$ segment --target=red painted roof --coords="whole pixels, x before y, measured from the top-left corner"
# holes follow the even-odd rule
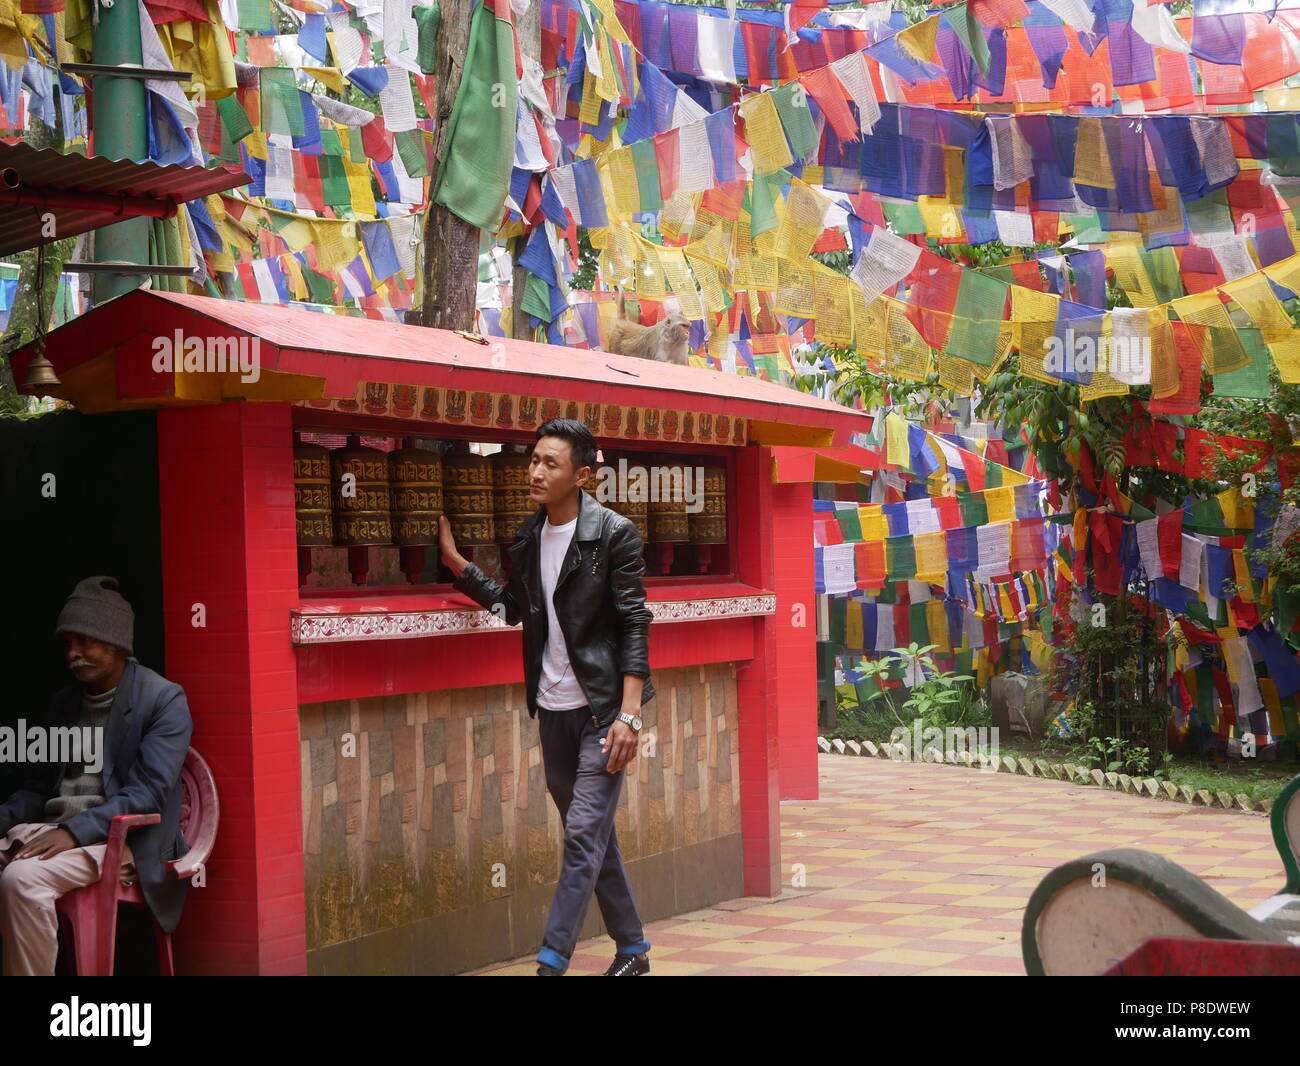
[[[147,363],[150,338],[180,329],[197,337],[245,334],[259,339],[261,369],[325,378],[325,397],[353,397],[360,381],[556,395],[579,400],[649,406],[678,404],[691,409],[799,426],[833,428],[846,444],[848,432],[868,430],[871,419],[865,414],[773,382],[703,368],[678,366],[624,356],[501,338],[487,338],[484,344],[451,331],[209,297],[139,290],[101,306],[48,335],[46,354],[58,369],[79,364],[112,346]]]

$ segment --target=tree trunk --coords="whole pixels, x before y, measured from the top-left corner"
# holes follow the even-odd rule
[[[516,339],[530,339],[531,330],[528,316],[522,309],[523,298],[529,274],[527,270],[518,265],[518,259],[524,252],[528,239],[526,235],[521,235],[512,241],[511,253],[513,265],[512,276],[512,326],[511,335]],[[540,62],[540,0],[533,0],[526,13],[517,23],[517,32],[521,53],[525,57]]]
[[[408,321],[435,328],[472,330],[475,318],[480,231],[442,206],[429,204],[422,245],[420,298]],[[437,87],[437,111],[434,129],[434,153],[435,167],[445,158],[449,123],[460,82],[468,45],[471,16],[480,0],[441,0],[442,17],[438,34]]]

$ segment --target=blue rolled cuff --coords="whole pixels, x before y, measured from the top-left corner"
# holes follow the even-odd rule
[[[651,946],[648,940],[643,939],[628,945],[616,945],[616,950],[618,954],[634,955],[638,955],[647,953]]]
[[[551,966],[563,972],[569,967],[569,959],[549,947],[543,947],[539,952],[537,958],[537,963]]]

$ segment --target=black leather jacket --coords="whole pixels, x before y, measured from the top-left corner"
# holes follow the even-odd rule
[[[580,490],[580,509],[574,534],[557,579],[553,600],[572,668],[594,716],[602,727],[612,722],[622,708],[623,678],[626,673],[646,678],[641,697],[642,705],[655,695],[648,665],[648,631],[652,616],[645,603],[643,542],[631,520],[603,506],[590,493]],[[521,525],[510,548],[511,572],[506,586],[493,580],[471,562],[455,581],[453,586],[512,625],[523,623],[523,649],[527,698],[530,716],[537,715],[536,696],[549,629],[540,576],[540,530],[547,517],[545,506]]]

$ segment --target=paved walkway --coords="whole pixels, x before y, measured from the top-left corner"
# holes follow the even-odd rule
[[[785,885],[801,863],[807,883],[778,899],[744,898],[652,923],[647,929],[655,975],[1023,975],[1019,937],[1024,904],[1047,870],[1068,859],[1110,847],[1131,846],[1165,855],[1195,873],[1244,909],[1254,906],[1281,888],[1282,868],[1264,815],[1210,810],[1067,783],[951,767],[822,754],[819,761],[821,800],[781,804]],[[579,943],[569,974],[601,974],[612,957],[611,941],[603,937]],[[490,974],[533,974],[536,964],[530,957],[479,971]]]

